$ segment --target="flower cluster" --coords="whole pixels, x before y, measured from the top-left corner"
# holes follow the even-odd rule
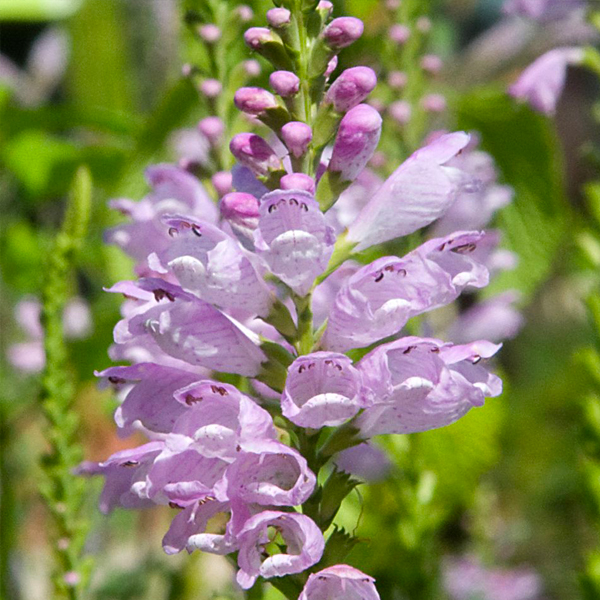
[[[235,106],[271,131],[269,135],[242,132],[231,139],[230,149],[238,164],[233,169],[234,192],[222,196],[217,209],[195,176],[177,166],[159,165],[146,171],[152,192],[139,203],[118,199],[113,205],[131,218],[111,231],[108,238],[134,257],[139,280],[116,283],[109,291],[124,295],[123,318],[115,328],[111,358],[132,362],[97,373],[124,397],[114,419],[124,436],[140,430],[151,440],[145,445],[115,454],[103,463],[84,463],[78,471],[106,477],[100,508],[167,505],[178,511],[163,542],[166,553],[197,549],[223,555],[236,554],[238,584],[247,590],[260,578],[288,578],[303,600],[378,599],[372,578],[345,564],[331,565],[326,553],[340,536],[323,537],[342,501],[355,484],[333,471],[326,485],[317,486],[317,476],[339,452],[381,434],[419,432],[451,424],[489,397],[501,394],[501,381],[481,364],[501,347],[484,339],[455,344],[403,332],[409,319],[453,302],[464,291],[488,284],[490,251],[497,238],[479,230],[443,231],[402,257],[386,255],[366,264],[361,252],[424,228],[444,216],[452,224],[451,207],[465,194],[479,189],[458,155],[469,146],[470,136],[462,132],[439,135],[411,156],[371,193],[356,203],[351,190],[377,148],[382,119],[365,101],[377,83],[375,73],[365,66],[351,67],[332,80],[339,51],[362,36],[363,22],[350,16],[331,19],[331,2],[284,2],[267,13],[268,26],[247,29],[245,43],[273,64],[269,90],[246,86],[235,92]]]

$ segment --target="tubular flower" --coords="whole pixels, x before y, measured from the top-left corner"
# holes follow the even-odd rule
[[[456,155],[469,143],[469,136],[462,132],[442,136],[416,152],[393,173],[374,194],[349,228],[348,233],[348,240],[357,243],[356,249],[361,250],[413,232],[431,223],[442,216],[455,200],[462,186],[461,171],[445,164]]]
[[[375,587],[373,578],[348,565],[340,564],[325,569],[316,573],[311,574],[298,600],[379,600],[379,595]]]
[[[501,381],[478,364],[482,359],[492,357],[501,346],[483,341],[461,346],[446,344],[438,340],[409,337],[379,347],[364,357],[359,365],[367,387],[373,393],[373,405],[358,417],[357,425],[364,437],[387,433],[411,433],[433,429],[453,423],[475,406],[482,406],[485,397],[498,396],[502,390]]]
[[[323,535],[314,522],[305,515],[272,511],[265,511],[249,518],[238,535],[239,545],[238,565],[240,569],[237,575],[237,581],[242,588],[247,589],[252,586],[259,575],[265,578],[278,577],[303,571],[319,561],[323,553],[324,547]],[[272,528],[282,539],[287,548],[285,553],[272,555],[263,560],[261,549],[271,542],[268,533],[268,528]]]
[[[325,426],[337,426],[355,415],[365,404],[362,398],[362,386],[361,375],[352,365],[352,361],[342,354],[327,352],[318,352],[297,359],[290,365],[285,389],[281,400],[282,414],[301,427],[319,428]]]

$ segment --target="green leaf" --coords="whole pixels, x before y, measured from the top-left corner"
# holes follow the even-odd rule
[[[81,9],[70,22],[72,56],[69,65],[67,86],[74,103],[85,107],[102,108],[129,113],[135,112],[135,72],[132,66],[132,50],[127,43],[128,38],[125,28],[126,21],[125,16],[126,4],[117,0],[87,0]]]
[[[36,130],[27,130],[17,135],[5,144],[1,156],[9,170],[14,174],[30,196],[34,199],[65,195],[79,165],[83,163],[88,164],[95,178],[105,186],[113,183],[115,175],[122,166],[125,151],[121,148],[108,146],[79,146],[60,137]]]
[[[519,264],[515,270],[501,273],[487,289],[485,294],[490,295],[509,288],[515,288],[530,296],[552,271],[566,236],[570,214],[565,198],[562,154],[554,127],[548,119],[534,112],[525,105],[518,105],[507,96],[505,92],[487,88],[477,90],[461,99],[456,108],[459,128],[480,132],[482,139],[482,148],[492,154],[505,179],[515,189],[515,198],[512,204],[504,209],[499,216],[498,223],[503,232],[503,246],[519,255]]]
[[[56,181],[64,182],[65,178],[69,180],[68,174],[72,173],[73,165],[78,157],[78,148],[73,144],[40,131],[26,131],[12,139],[4,148],[3,158],[6,165],[24,186],[30,195],[37,196],[49,190],[51,195],[57,192]]]
[[[318,565],[318,569],[321,569],[338,564],[343,563],[351,551],[361,540],[346,532],[344,528],[339,528],[334,525],[334,529],[327,540],[326,547],[322,558]]]
[[[441,496],[445,502],[461,502],[468,500],[480,477],[490,469],[499,459],[501,425],[504,406],[503,399],[488,399],[484,407],[473,409],[459,421],[447,427],[415,435],[415,442],[418,454],[423,463],[424,468],[433,471],[437,478],[436,496]]]

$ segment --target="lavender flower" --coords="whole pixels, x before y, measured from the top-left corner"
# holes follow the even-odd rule
[[[467,287],[485,287],[490,277],[487,268],[470,255],[484,237],[482,233],[468,232],[428,241],[402,259],[394,257],[383,257],[360,269],[346,281],[338,293],[332,306],[324,341],[327,348],[338,351],[345,351],[354,347],[362,347],[400,331],[409,318],[449,303],[456,298]]]
[[[257,135],[250,133],[240,133],[231,140],[230,147],[231,152],[241,165],[245,166],[252,170],[256,175],[266,176],[271,172],[281,171],[283,168],[281,161],[275,152],[264,139]]]
[[[234,96],[234,100],[236,107],[241,111],[253,115],[259,115],[271,108],[276,108],[278,104],[274,96],[264,89],[256,87],[245,87],[239,89]]]
[[[236,578],[242,588],[247,589],[253,585],[259,575],[265,578],[280,577],[289,574],[301,572],[318,562],[323,554],[324,542],[321,531],[309,517],[300,514],[271,511],[264,511],[247,520],[238,536],[240,548],[238,558],[239,571]],[[268,527],[273,527],[281,536],[287,548],[285,553],[273,555],[263,560],[260,549],[271,541],[268,536]]]
[[[266,16],[268,22],[271,27],[276,28],[280,28],[284,26],[289,24],[291,19],[291,13],[288,9],[284,8],[274,8],[267,11]]]
[[[404,25],[396,24],[390,28],[388,33],[391,40],[398,44],[403,44],[407,42],[410,37],[411,33],[410,28]]]
[[[214,147],[218,145],[224,132],[224,125],[222,121],[219,117],[214,116],[212,117],[207,117],[198,123],[198,129],[206,138],[208,140],[210,145]]]
[[[41,314],[41,306],[38,300],[26,298],[18,303],[15,309],[15,319],[27,337],[26,341],[12,344],[7,348],[7,359],[14,368],[25,374],[34,374],[42,371],[46,363],[43,340],[43,331],[40,320]],[[80,339],[85,338],[91,333],[92,325],[90,309],[87,303],[82,298],[73,298],[66,304],[63,314],[63,327],[65,339]]]
[[[253,231],[258,227],[259,207],[259,203],[255,196],[246,193],[236,192],[228,194],[221,199],[220,208],[222,217],[227,220],[234,230],[238,231],[249,237],[253,237]]]
[[[142,508],[153,504],[149,499],[136,493],[137,489],[144,483],[148,468],[163,449],[164,443],[160,441],[154,441],[133,449],[121,451],[114,454],[108,459],[101,463],[84,462],[78,468],[78,473],[85,475],[101,475],[105,477],[105,483],[99,502],[100,510],[105,514],[110,512],[118,506],[125,508]]]
[[[281,130],[281,136],[287,147],[294,157],[299,158],[305,154],[312,139],[312,129],[304,123],[300,122],[289,122],[284,125]]]
[[[359,364],[366,386],[373,393],[373,405],[359,416],[356,423],[364,439],[380,434],[391,433],[410,433],[429,430],[451,424],[463,416],[473,407],[483,405],[485,397],[498,396],[502,390],[501,379],[489,373],[478,362],[495,354],[500,347],[489,342],[481,341],[461,346],[445,344],[439,340],[408,337],[380,346],[363,358]]]
[[[292,173],[282,177],[280,181],[281,189],[284,190],[303,190],[314,196],[315,191],[315,182],[313,178],[308,175],[301,173]]]
[[[289,368],[285,389],[281,400],[282,414],[298,425],[315,429],[325,426],[337,426],[353,416],[367,404],[363,396],[361,375],[352,365],[352,361],[344,355],[327,352],[318,352],[296,359]]]
[[[132,219],[130,223],[118,226],[108,231],[106,237],[107,241],[118,245],[141,265],[145,263],[149,254],[164,249],[171,241],[162,221],[162,215],[169,213],[184,213],[198,216],[211,223],[216,222],[218,215],[216,208],[201,184],[194,176],[172,165],[157,165],[146,170],[146,178],[154,190],[139,203],[124,199],[111,201],[111,207]]]
[[[173,285],[158,279],[148,279],[137,282],[136,287],[149,293],[155,300],[154,307],[151,300],[145,301],[140,311],[124,319],[115,329],[115,342],[120,345],[134,339],[143,345],[155,345],[167,355],[190,364],[202,366],[220,371],[236,372],[245,375],[256,375],[260,370],[260,364],[266,359],[258,347],[258,340],[238,323],[209,304]]]
[[[549,21],[563,18],[584,8],[586,3],[585,0],[506,0],[502,8],[505,13],[511,15],[517,15],[541,21]]]
[[[361,20],[351,17],[340,17],[333,20],[325,29],[323,33],[324,39],[330,48],[337,50],[344,48],[350,45],[360,38],[364,30],[364,26]]]
[[[255,235],[255,245],[258,253],[263,256],[271,271],[287,284],[298,294],[306,294],[317,276],[325,270],[333,249],[335,238],[332,228],[327,225],[316,201],[309,193],[301,191],[274,191],[261,198],[259,223]]]
[[[525,100],[536,110],[545,114],[554,114],[560,96],[564,87],[566,79],[567,66],[580,64],[584,57],[584,49],[575,47],[557,48],[548,52],[540,57],[525,70],[517,81],[510,87],[509,94],[518,99]]]
[[[223,477],[213,489],[218,500],[232,500],[237,498],[247,503],[255,503],[263,505],[288,506],[300,505],[308,499],[313,491],[316,483],[315,475],[310,471],[304,458],[296,450],[278,442],[266,440],[242,442],[240,451],[234,463],[228,468]]]
[[[271,87],[277,94],[283,98],[287,98],[296,95],[299,90],[300,80],[294,73],[287,71],[274,71],[269,78],[269,83]]]
[[[444,564],[443,575],[444,586],[452,600],[470,600],[476,597],[485,600],[538,600],[541,596],[541,584],[540,577],[534,572],[525,568],[513,569],[492,569],[486,568],[477,560],[471,557],[462,558],[447,558]]]
[[[348,229],[348,241],[356,242],[358,250],[411,233],[441,217],[454,201],[461,188],[461,180],[460,171],[444,165],[469,143],[469,135],[459,132],[442,136],[427,146],[417,151],[394,172],[377,191]]]
[[[340,564],[325,569],[316,573],[311,574],[298,600],[340,600],[344,598],[351,600],[379,600],[379,595],[375,588],[373,578],[348,565]]]

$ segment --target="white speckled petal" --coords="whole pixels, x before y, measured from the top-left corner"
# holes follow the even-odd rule
[[[129,321],[129,331],[131,335],[150,336],[164,352],[173,357],[191,364],[247,376],[256,376],[260,370],[261,362],[266,359],[258,345],[258,339],[231,318],[219,311],[214,307],[177,287],[160,280],[147,279],[138,281],[138,285],[151,289],[160,300],[158,304],[145,312],[138,314]]]
[[[262,255],[271,271],[300,295],[306,294],[312,285],[315,278],[324,271],[332,253],[335,240],[333,229],[325,223],[325,219],[312,195],[301,190],[277,190],[266,195],[261,199],[259,223],[258,228],[255,232],[255,246],[258,253]]]
[[[352,361],[345,355],[327,352],[318,352],[297,358],[290,366],[281,402],[283,414],[297,425],[316,429],[326,426],[337,426],[355,415],[362,407],[366,406],[362,393],[360,372],[352,366]]]

